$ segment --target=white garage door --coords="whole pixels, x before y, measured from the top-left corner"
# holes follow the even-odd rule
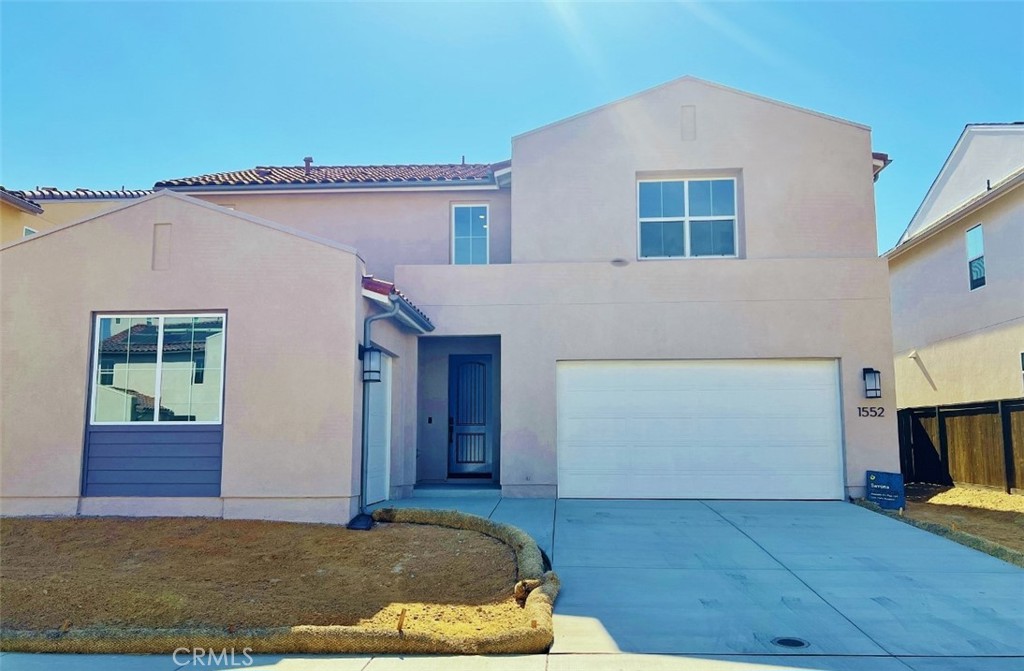
[[[568,498],[837,499],[843,498],[841,433],[837,362],[830,360],[717,360],[713,361],[586,361],[557,363],[557,421],[558,495]]]

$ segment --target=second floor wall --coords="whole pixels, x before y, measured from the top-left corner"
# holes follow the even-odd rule
[[[894,351],[898,353],[1024,319],[1024,187],[1018,187],[889,260],[893,318]],[[978,268],[983,268],[984,284],[979,285]]]
[[[302,230],[309,233],[355,247],[365,261],[368,272],[386,279],[393,279],[395,265],[445,265],[453,262],[458,242],[460,255],[464,244],[472,245],[470,236],[456,235],[456,217],[472,214],[478,219],[472,232],[484,232],[488,252],[486,261],[493,264],[508,264],[511,256],[511,218],[509,189],[492,188],[484,190],[385,190],[360,192],[340,191],[317,193],[217,194],[207,193],[195,195],[211,202]],[[486,216],[486,229],[481,229],[478,218]],[[463,233],[461,219],[458,233]]]
[[[686,77],[626,99],[525,134],[513,139],[513,263],[634,260],[656,257],[720,256],[746,258],[870,257],[877,256],[870,137],[868,128]],[[645,208],[646,183],[663,184],[662,207]],[[712,182],[712,205],[707,204],[708,182]],[[647,233],[665,238],[648,244]],[[719,201],[735,196],[734,206]],[[721,199],[713,191],[720,186]]]

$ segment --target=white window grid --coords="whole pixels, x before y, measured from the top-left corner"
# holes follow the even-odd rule
[[[455,214],[457,209],[462,208],[466,208],[481,207],[485,209],[486,224],[485,225],[485,237],[486,259],[484,264],[458,264],[461,265],[489,265],[490,261],[489,257],[490,251],[490,215],[488,203],[453,203],[451,207],[450,218],[451,241],[450,250],[451,265],[456,265],[455,249],[456,247]],[[461,238],[473,240],[473,236],[458,236]]]
[[[637,257],[639,261],[658,260],[697,259],[738,258],[739,252],[738,227],[738,185],[736,177],[716,176],[694,178],[637,179],[636,193],[637,211]],[[697,181],[720,181],[728,180],[733,182],[733,215],[686,216],[690,210],[689,197],[689,183]],[[662,217],[640,217],[640,183],[666,183],[669,182],[683,182],[684,216]],[[719,221],[731,218],[733,226],[734,253],[729,255],[713,255],[691,256],[690,222],[711,221]],[[641,256],[641,223],[679,223],[683,224],[684,255],[680,256]]]

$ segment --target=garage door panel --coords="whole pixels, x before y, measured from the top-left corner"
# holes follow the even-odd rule
[[[837,363],[823,360],[770,360],[766,361],[671,361],[559,362],[558,367],[558,468],[560,496],[591,498],[842,498],[842,476]]]

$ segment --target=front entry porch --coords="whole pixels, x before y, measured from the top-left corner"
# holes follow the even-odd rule
[[[501,352],[499,336],[474,336],[470,337],[422,337],[419,341],[417,432],[417,487],[425,485],[442,485],[477,488],[500,484],[500,386]]]

